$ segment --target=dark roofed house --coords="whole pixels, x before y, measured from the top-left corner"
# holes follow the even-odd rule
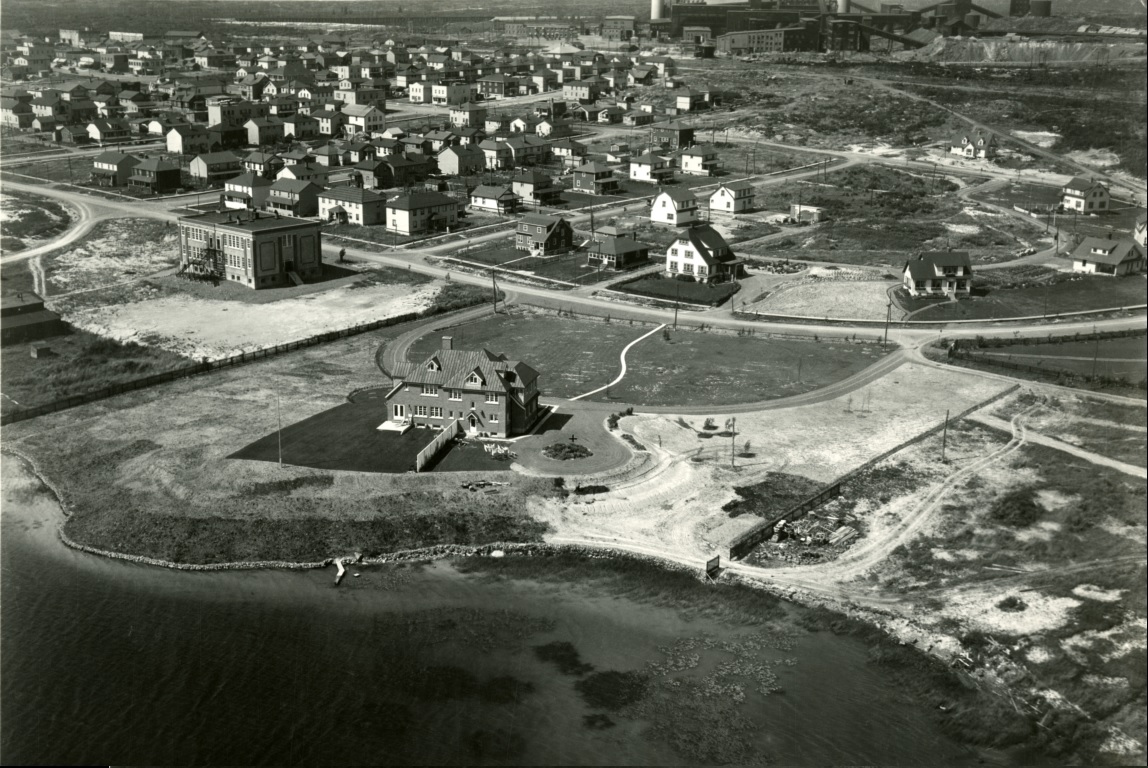
[[[275,180],[270,187],[264,209],[269,212],[279,212],[280,214],[298,217],[315,216],[318,211],[318,195],[321,189],[313,181],[286,178]]]
[[[524,202],[550,206],[561,204],[561,198],[562,188],[556,185],[547,174],[534,170],[523,170],[512,176],[511,185],[512,191],[521,198]]]
[[[1132,238],[1111,238],[1085,237],[1072,253],[1073,272],[1114,276],[1121,276],[1140,272],[1145,269],[1145,248]]]
[[[573,169],[573,191],[596,195],[604,195],[617,194],[621,191],[618,180],[614,177],[612,168],[602,163],[596,162],[590,162]]]
[[[111,151],[100,153],[93,161],[92,178],[93,182],[100,186],[123,186],[127,184],[133,168],[139,163],[139,159],[127,154]]]
[[[527,214],[520,220],[516,229],[515,246],[517,250],[527,251],[537,255],[549,255],[563,253],[572,249],[574,236],[573,229],[569,221],[561,217],[538,214]]]
[[[527,432],[541,414],[539,406],[538,372],[525,363],[512,360],[484,349],[477,351],[454,350],[450,337],[444,337],[442,348],[416,366],[396,384],[386,397],[390,422],[401,430],[410,426],[445,428],[459,421],[463,429],[473,435],[483,434],[504,437]]]
[[[387,231],[407,236],[446,229],[457,225],[459,204],[455,199],[437,192],[425,191],[400,195],[386,203]]]
[[[58,314],[47,309],[42,298],[31,292],[22,292],[3,296],[0,300],[0,345],[14,344],[68,333],[68,327]]]
[[[722,236],[707,223],[684,230],[666,251],[666,276],[673,277],[680,275],[691,275],[698,282],[723,282],[739,278],[744,271],[744,260],[736,256]]]
[[[130,186],[150,190],[154,195],[177,190],[181,185],[181,170],[179,165],[159,158],[149,158],[142,161],[135,166],[129,180]]]
[[[506,185],[499,186],[495,185],[479,185],[469,193],[470,208],[494,212],[502,215],[514,213],[517,209],[520,197],[512,191],[510,187]]]
[[[644,264],[649,261],[649,246],[636,240],[633,236],[599,233],[588,247],[587,266],[616,270],[621,270]]]
[[[968,251],[922,252],[917,259],[908,261],[903,269],[903,285],[911,296],[948,295],[954,296],[969,295],[971,291],[973,271]]]

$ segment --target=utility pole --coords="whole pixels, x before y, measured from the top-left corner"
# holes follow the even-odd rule
[[[888,337],[888,333],[891,315],[891,311],[892,301],[890,300],[887,305],[887,314],[884,334],[883,351],[887,351]]]
[[[676,286],[674,316],[673,327],[676,331],[678,317],[678,313],[680,302],[680,281]],[[675,278],[676,281],[676,275]]]
[[[1095,379],[1096,375],[1097,363],[1098,359],[1099,337],[1094,326],[1095,341],[1094,350],[1094,356],[1092,368],[1092,378]]]
[[[494,268],[491,268],[492,286],[492,292],[493,312],[497,314],[497,294],[498,292],[496,280],[496,274]]]
[[[731,439],[731,469],[735,468],[735,452],[736,430],[736,417],[730,417],[726,423],[726,428],[730,431]]]
[[[280,400],[278,390],[276,390],[276,404],[278,428],[277,430],[278,452],[278,462],[281,469],[283,465],[282,454],[282,426]]]
[[[950,411],[946,409],[946,415],[943,430],[942,455],[942,463],[946,462],[947,432]]]

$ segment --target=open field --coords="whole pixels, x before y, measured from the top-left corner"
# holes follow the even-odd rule
[[[1048,404],[1029,416],[1027,422],[1034,430],[1069,444],[1106,457],[1141,467],[1148,466],[1148,422],[1144,409],[1137,409],[1078,396],[1068,395],[1049,400]],[[1144,339],[1139,341],[1142,356]]]
[[[493,241],[470,249],[456,251],[452,255],[462,260],[497,266],[541,277],[580,284],[594,283],[616,278],[618,273],[608,270],[601,270],[587,266],[586,252],[580,250],[554,256],[542,257],[531,257],[527,251],[516,250],[512,241]],[[583,238],[576,232],[575,239],[576,244]]]
[[[1089,341],[1018,345],[984,348],[977,351],[981,355],[1023,364],[1039,366],[1051,370],[1068,372],[1081,376],[1122,376],[1133,383],[1143,381],[1148,374],[1144,336],[1139,338],[1109,339]]]
[[[458,473],[420,477],[317,470],[227,457],[251,442],[275,431],[277,395],[285,422],[300,421],[345,402],[345,393],[360,387],[386,385],[373,361],[377,344],[403,329],[393,327],[213,374],[180,381],[5,427],[5,444],[32,455],[76,508],[66,527],[69,535],[92,546],[189,562],[279,559],[312,561],[356,551],[373,554],[440,543],[478,543],[503,540],[536,540],[545,528],[530,516],[529,506],[552,492],[554,483],[502,473],[512,484],[494,494],[475,494],[460,488]]]
[[[952,303],[937,304],[915,315],[913,319],[936,321],[1036,316],[1148,304],[1148,291],[1143,274],[1119,278],[1064,274],[1056,276],[1041,286],[1034,284],[1013,288],[974,287],[972,296]]]
[[[30,357],[30,343],[6,345],[0,354],[0,393],[0,412],[5,413],[35,406],[182,367],[188,362],[185,358],[164,349],[127,342],[122,343],[82,331],[46,339],[52,351],[50,356],[35,358]]]
[[[54,200],[12,191],[7,191],[0,195],[0,252],[14,253],[37,245],[65,231],[71,223],[71,217],[66,206]]]
[[[53,253],[43,260],[49,296],[54,297],[58,294],[95,289],[174,268],[179,262],[178,234],[174,224],[147,218],[126,218],[98,222],[90,232],[70,247]]]
[[[784,284],[764,298],[751,304],[741,304],[739,311],[814,317],[884,320],[887,314],[888,288],[896,283],[870,280],[874,273],[857,271],[850,276],[847,272],[838,279],[831,271],[813,267],[814,278],[810,281],[802,280]],[[895,307],[892,319],[900,319],[903,313]]]

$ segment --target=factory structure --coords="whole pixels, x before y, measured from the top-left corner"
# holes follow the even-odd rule
[[[983,6],[972,0],[951,0],[913,9],[897,3],[849,0],[745,0],[741,2],[707,2],[703,0],[650,0],[650,34],[659,37],[677,39],[700,48],[711,46],[719,53],[734,55],[751,53],[797,51],[869,51],[873,39],[882,39],[911,48],[923,47],[939,36],[976,34],[983,20],[1011,16],[1052,16],[1052,0],[984,0],[991,8]]]

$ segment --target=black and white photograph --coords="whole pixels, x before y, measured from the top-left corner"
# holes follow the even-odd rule
[[[0,765],[406,766],[1115,766],[1148,764],[1148,5],[1139,0],[0,0]]]

